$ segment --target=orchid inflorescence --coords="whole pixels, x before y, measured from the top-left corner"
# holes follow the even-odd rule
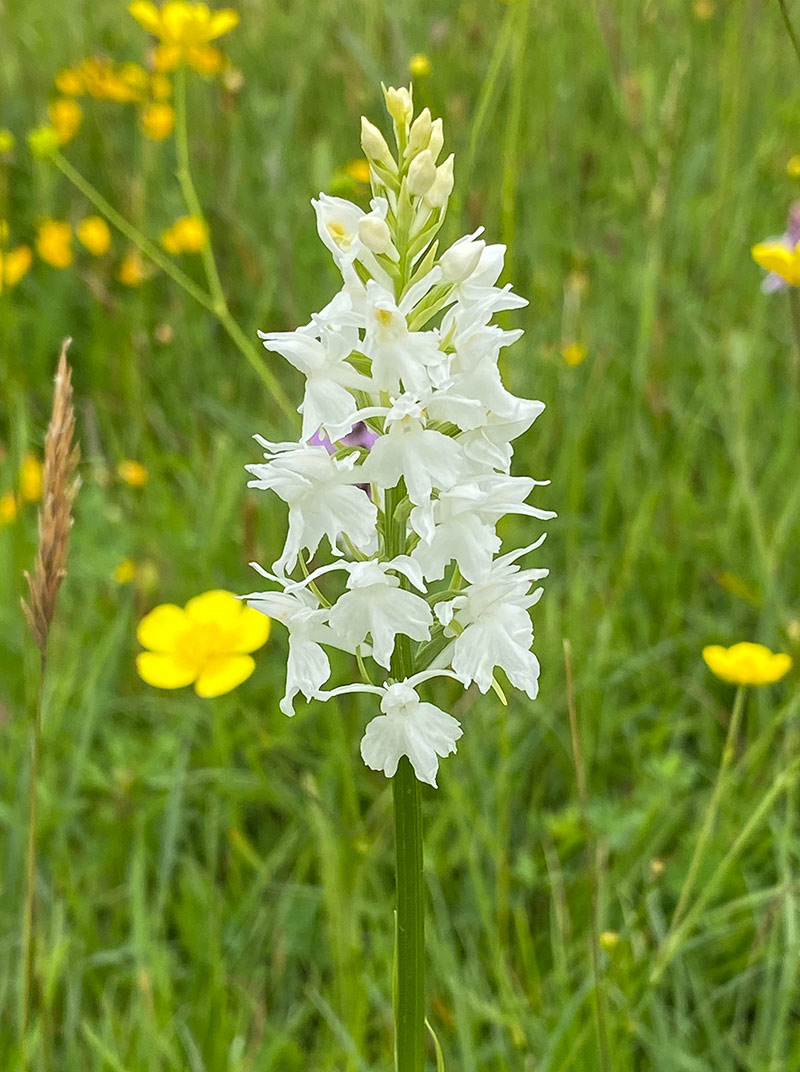
[[[368,161],[373,196],[367,213],[351,202],[323,194],[313,202],[319,235],[343,277],[342,289],[308,324],[290,332],[260,333],[265,347],[282,355],[306,377],[299,442],[271,442],[257,435],[267,463],[250,465],[251,487],[276,492],[289,508],[288,537],[271,572],[252,565],[278,589],[246,595],[249,604],[289,628],[289,652],[283,712],[292,716],[296,694],[322,699],[353,692],[375,693],[382,713],[369,723],[360,746],[365,764],[392,777],[402,756],[408,756],[418,779],[435,786],[439,759],[453,752],[462,733],[458,720],[419,697],[418,687],[429,678],[446,677],[503,695],[494,673],[500,667],[514,686],[536,698],[539,674],[529,610],[543,593],[535,584],[549,571],[518,564],[544,537],[502,555],[495,526],[506,513],[544,520],[555,515],[525,503],[538,480],[510,474],[513,440],[526,431],[545,406],[511,395],[502,384],[497,365],[499,353],[523,334],[490,323],[495,313],[524,306],[526,301],[498,284],[506,247],[484,243],[481,228],[439,254],[437,238],[453,187],[453,155],[438,164],[443,144],[442,122],[425,109],[414,119],[411,89],[383,89],[398,152],[394,156],[379,129],[363,118],[361,143]],[[363,680],[324,691],[331,669],[326,646],[355,654]],[[310,562],[326,536],[334,559],[312,570]],[[365,659],[378,665],[382,683],[373,684]],[[338,595],[322,593],[325,585],[339,581]]]

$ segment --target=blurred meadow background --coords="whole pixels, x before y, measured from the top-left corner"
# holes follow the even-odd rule
[[[559,512],[536,562],[552,569],[534,620],[543,674],[539,701],[469,694],[457,707],[466,733],[425,796],[429,1016],[451,1072],[711,1072],[792,1072],[800,1067],[800,831],[792,763],[799,746],[797,675],[750,693],[727,792],[691,900],[705,896],[664,971],[655,970],[719,765],[734,690],[711,676],[699,655],[704,644],[754,640],[797,656],[800,649],[800,367],[787,294],[761,295],[750,244],[781,230],[800,185],[800,70],[776,4],[758,0],[596,0],[589,4],[352,0],[241,0],[239,26],[217,42],[231,65],[209,77],[188,71],[189,156],[231,310],[247,337],[304,323],[338,287],[334,266],[317,236],[309,200],[321,190],[368,202],[358,139],[362,112],[386,129],[379,83],[414,83],[415,103],[444,118],[447,150],[456,152],[456,184],[443,242],[481,225],[509,247],[505,276],[531,304],[505,321],[527,332],[500,364],[511,391],[544,400],[548,409],[517,447],[515,471],[553,480],[535,501]],[[248,493],[243,465],[261,459],[251,434],[290,439],[296,429],[214,316],[95,224],[95,256],[73,235],[36,232],[45,218],[77,226],[97,211],[48,159],[30,153],[25,135],[46,120],[58,73],[93,57],[145,65],[152,41],[118,0],[64,3],[0,3],[0,207],[6,251],[25,247],[0,296],[0,1068],[15,1069],[29,736],[39,665],[18,605],[36,547],[36,484],[60,340],[71,335],[83,485],[48,663],[40,795],[37,975],[41,992],[30,1040],[32,1069],[125,1072],[377,1072],[388,1067],[392,1033],[393,857],[390,783],[361,764],[357,744],[371,707],[367,697],[303,706],[293,722],[280,715],[287,637],[277,626],[245,685],[215,701],[148,688],[135,674],[136,624],[150,608],[218,587],[241,593],[260,587],[247,561],[273,562],[283,544],[286,512],[275,497]],[[177,178],[175,136],[144,132],[140,106],[87,96],[63,156],[154,243],[187,210]],[[570,641],[587,794],[581,809],[568,716],[563,637]],[[275,355],[252,350],[296,402],[301,378]],[[200,255],[177,251],[173,262],[204,287]],[[505,533],[517,540],[528,522],[511,518]]]

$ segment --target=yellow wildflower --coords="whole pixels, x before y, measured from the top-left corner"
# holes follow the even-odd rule
[[[121,461],[117,467],[117,473],[120,479],[131,487],[141,487],[145,485],[150,477],[147,468],[139,461],[128,459]]]
[[[162,141],[169,137],[173,130],[175,118],[174,110],[170,104],[161,102],[154,102],[147,105],[141,112],[139,120],[141,128],[148,138],[155,141]]]
[[[16,141],[14,134],[8,128],[0,128],[0,153],[9,153],[13,151]]]
[[[44,262],[56,268],[63,269],[69,267],[73,261],[73,255],[71,243],[72,234],[69,222],[47,219],[39,225],[36,241],[36,249],[39,256]]]
[[[50,125],[43,125],[30,131],[27,137],[29,147],[34,156],[41,158],[46,158],[51,156],[58,150],[60,142],[58,133]]]
[[[172,689],[194,684],[195,693],[204,698],[219,696],[234,689],[252,674],[256,664],[250,654],[265,644],[270,634],[270,620],[226,591],[213,590],[191,599],[183,609],[173,604],[159,605],[141,620],[137,632],[138,640],[147,650],[137,656],[137,671],[144,681],[159,688]]]
[[[792,658],[786,653],[774,653],[760,643],[740,642],[728,648],[717,645],[708,646],[703,649],[702,655],[704,660],[713,673],[722,680],[728,683],[741,686],[767,685],[779,680],[792,668]]]
[[[792,178],[800,178],[800,155],[794,155],[787,161],[786,168],[787,175]]]
[[[127,584],[134,580],[136,573],[136,567],[133,561],[128,558],[123,558],[117,565],[112,572],[112,579],[117,583],[121,585]]]
[[[343,168],[344,173],[354,180],[364,184],[369,185],[370,181],[370,167],[368,161],[363,158],[356,158],[345,164]]]
[[[694,0],[693,7],[693,12],[696,18],[700,21],[707,21],[711,19],[715,12],[715,3],[711,0]]]
[[[172,85],[168,77],[164,74],[160,72],[152,72],[150,79],[150,93],[155,101],[166,100],[170,98],[172,94]]]
[[[613,951],[619,943],[620,937],[618,933],[614,931],[604,931],[599,936],[599,943],[602,948],[609,952]]]
[[[32,261],[32,253],[29,247],[23,245],[7,251],[0,250],[0,293],[6,288],[10,289],[17,285],[30,268]]]
[[[80,104],[72,98],[64,97],[51,101],[48,107],[48,115],[52,129],[56,132],[60,146],[68,143],[77,133],[81,125],[83,117],[83,112]]]
[[[79,72],[88,93],[96,99],[107,100],[117,103],[129,103],[142,100],[145,95],[150,75],[139,65],[134,63],[124,63],[117,69],[112,61],[97,57],[84,60],[80,65]]]
[[[40,501],[42,495],[42,488],[43,466],[39,459],[32,453],[26,453],[21,462],[19,473],[19,488],[22,501],[31,503]]]
[[[10,525],[16,519],[18,512],[18,507],[15,495],[11,491],[0,495],[0,526]]]
[[[239,15],[232,8],[212,12],[205,3],[191,3],[184,0],[168,0],[159,10],[151,0],[133,0],[128,10],[144,29],[159,39],[160,43],[155,49],[154,56],[156,68],[161,71],[170,71],[187,64],[202,74],[211,75],[221,70],[224,64],[224,57],[210,42],[232,30],[239,22]]]
[[[791,286],[800,286],[800,242],[790,249],[782,240],[769,240],[754,245],[751,250],[751,255],[758,265],[768,271],[773,272]]]
[[[203,220],[196,216],[184,216],[179,218],[161,234],[160,241],[163,248],[172,255],[183,253],[198,253],[208,244],[208,234],[206,226]]]
[[[85,92],[85,84],[84,79],[80,70],[73,68],[64,68],[57,73],[55,77],[55,85],[58,92],[66,96],[78,96]]]
[[[117,274],[117,278],[119,282],[128,287],[134,288],[140,285],[147,277],[147,273],[141,255],[138,250],[132,248],[124,257],[119,267]]]
[[[587,349],[585,345],[576,341],[574,341],[562,346],[561,352],[563,360],[571,367],[575,367],[581,364],[585,359],[587,355]]]
[[[111,244],[111,235],[109,227],[102,217],[95,215],[84,218],[78,225],[76,229],[76,235],[83,246],[94,256],[101,256],[107,252]]]
[[[409,60],[409,71],[413,78],[424,78],[430,75],[432,68],[430,60],[424,53],[417,53]]]

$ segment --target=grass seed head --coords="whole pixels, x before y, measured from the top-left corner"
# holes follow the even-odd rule
[[[80,483],[76,473],[80,449],[74,441],[75,419],[70,367],[65,357],[71,340],[66,338],[62,346],[55,382],[53,409],[46,436],[42,496],[38,519],[38,545],[33,576],[25,572],[29,590],[29,602],[22,600],[23,609],[37,646],[44,653],[55,610],[57,595],[66,572],[69,533],[73,522],[72,507]]]

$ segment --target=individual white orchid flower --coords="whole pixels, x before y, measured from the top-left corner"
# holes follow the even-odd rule
[[[339,598],[330,611],[330,625],[347,646],[354,648],[362,643],[368,634],[372,637],[372,657],[388,671],[397,633],[401,633],[417,641],[429,640],[432,620],[431,609],[423,598],[400,588],[400,580],[387,574],[387,570],[400,570],[417,574],[419,582],[418,587],[425,589],[418,565],[408,558],[407,563],[370,561],[354,563],[348,566],[347,591]]]
[[[446,356],[439,350],[437,337],[430,333],[409,331],[407,315],[438,280],[441,272],[437,268],[429,273],[397,302],[391,292],[374,280],[369,280],[366,287],[364,352],[372,360],[372,376],[378,390],[395,394],[399,393],[401,382],[406,391],[424,392],[429,389],[430,379],[427,368],[442,363]]]
[[[462,468],[462,455],[458,443],[444,434],[425,426],[423,406],[412,396],[406,395],[394,402],[386,417],[387,433],[377,440],[363,466],[363,471],[368,480],[388,489],[394,487],[404,478],[409,498],[415,505],[428,504],[433,488],[445,491],[457,482]]]
[[[444,626],[446,635],[455,636],[449,656],[449,664],[460,681],[466,686],[474,681],[481,692],[487,692],[491,685],[496,667],[503,669],[512,685],[523,690],[532,700],[538,695],[539,662],[530,649],[533,641],[533,629],[528,611],[541,597],[543,589],[530,590],[532,583],[548,575],[547,569],[520,569],[515,560],[541,544],[543,537],[536,543],[497,559],[482,577],[466,588],[463,594],[450,601],[437,604],[435,613]]]
[[[305,549],[313,556],[325,535],[334,554],[338,551],[337,539],[344,532],[357,548],[366,553],[373,551],[376,540],[377,508],[357,485],[359,478],[354,472],[356,454],[337,460],[324,447],[305,444],[272,444],[258,437],[267,450],[268,464],[254,464],[246,467],[255,478],[248,483],[249,487],[274,490],[289,506],[289,528],[283,553],[274,566],[278,573],[290,572],[295,566],[300,549]]]
[[[336,644],[337,639],[327,625],[327,611],[320,608],[318,600],[306,589],[299,589],[292,592],[255,592],[244,596],[250,606],[287,627],[289,634],[289,653],[287,667],[285,694],[279,705],[282,712],[291,717],[294,713],[293,702],[296,695],[301,692],[308,700],[315,696],[330,676],[330,662],[321,644]]]
[[[408,758],[418,780],[436,787],[439,759],[456,752],[456,744],[463,732],[458,721],[434,705],[421,700],[416,690],[422,682],[441,676],[454,677],[453,672],[446,670],[426,670],[409,678],[379,686],[357,683],[317,694],[322,700],[349,693],[372,693],[380,697],[380,708],[383,713],[368,722],[361,744],[361,754],[367,766],[374,770],[382,771],[388,778],[394,777],[402,756]]]

